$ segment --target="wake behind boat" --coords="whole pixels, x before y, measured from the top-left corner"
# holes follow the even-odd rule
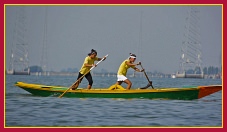
[[[199,99],[201,98],[222,90],[222,85],[218,85],[200,86],[192,87],[172,88],[168,88],[148,89],[144,89],[132,88],[131,90],[127,90],[120,85],[113,85],[108,88],[94,88],[90,90],[79,88],[75,90],[71,90],[71,89],[66,92],[63,97],[76,98],[138,98],[159,99],[167,99],[188,100]],[[57,97],[63,93],[68,89],[68,87],[60,86],[51,86],[39,84],[31,84],[23,82],[16,82],[15,85],[21,88],[34,95],[39,96],[45,97],[52,96]]]

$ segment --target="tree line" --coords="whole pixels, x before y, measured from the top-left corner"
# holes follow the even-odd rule
[[[217,74],[221,73],[221,68],[212,66],[208,66],[210,67],[204,67],[203,69],[203,73],[209,75]],[[201,74],[201,71],[199,67],[196,67],[194,70],[192,69],[187,70],[186,73],[189,74],[195,74],[193,73]]]
[[[221,70],[222,69],[217,67],[211,66],[207,67],[204,67],[203,70],[204,74],[208,74],[209,75],[214,74],[218,74],[222,72]]]
[[[203,73],[208,75],[217,74],[221,73],[221,68],[212,66],[208,66],[210,67],[204,67],[203,69]],[[38,66],[30,66],[29,69],[30,67],[30,72],[43,72],[43,71],[42,67]],[[194,74],[196,72],[198,74],[202,73],[201,72],[200,68],[198,67],[197,66],[194,70],[192,69],[187,70],[186,73],[189,74]],[[78,72],[78,69],[76,68],[67,68],[69,69],[64,69],[60,71],[62,72]],[[106,70],[105,72],[107,72]]]

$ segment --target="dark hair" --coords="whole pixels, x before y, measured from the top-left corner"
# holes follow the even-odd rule
[[[97,54],[97,51],[93,49],[92,49],[90,53],[88,53],[89,56],[93,54]]]
[[[135,56],[137,55],[130,53],[128,54],[131,56],[137,57]]]

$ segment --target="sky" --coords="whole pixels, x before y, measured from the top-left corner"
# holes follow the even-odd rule
[[[117,72],[120,64],[129,57],[129,53],[133,53],[137,55],[136,62],[141,61],[144,68],[148,71],[157,71],[165,73],[175,73],[179,68],[184,30],[187,14],[188,6],[178,5],[165,5],[127,6],[123,5],[119,6],[110,5],[102,6],[90,6],[84,5],[80,6],[76,5],[64,6],[31,6],[24,6],[26,12],[27,30],[27,39],[29,46],[29,66],[40,65],[42,54],[42,48],[44,37],[44,31],[45,23],[47,28],[46,35],[48,70],[58,71],[69,68],[80,68],[83,63],[84,59],[93,48],[98,52],[98,57],[102,57],[107,54],[109,55],[105,61],[100,63],[95,70],[98,71],[105,69],[110,72]],[[209,6],[197,6],[200,11],[200,28],[202,52],[202,58],[203,66],[215,66],[220,67],[221,63],[222,47],[222,9],[221,5]],[[5,19],[6,27],[6,41],[5,45],[6,49],[6,68],[8,67],[11,54],[11,50],[13,41],[13,33],[18,6],[7,5],[6,8],[6,15]],[[45,15],[48,18],[45,20]],[[45,8],[47,12],[45,14]]]

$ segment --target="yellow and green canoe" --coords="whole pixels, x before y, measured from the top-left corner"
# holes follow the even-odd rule
[[[127,90],[125,89],[120,85],[113,85],[108,88],[93,88],[90,90],[85,89],[87,88],[79,88],[76,90],[69,90],[65,93],[63,97],[78,98],[138,98],[159,99],[168,99],[187,100],[199,99],[221,90],[222,90],[222,85],[215,85],[190,87],[174,88],[169,88],[143,89],[139,89],[131,88],[131,90]],[[46,97],[51,96],[57,97],[64,93],[68,88],[69,87],[57,86],[52,86],[37,84],[33,84],[21,82],[16,82],[15,85],[21,88],[34,95]]]

